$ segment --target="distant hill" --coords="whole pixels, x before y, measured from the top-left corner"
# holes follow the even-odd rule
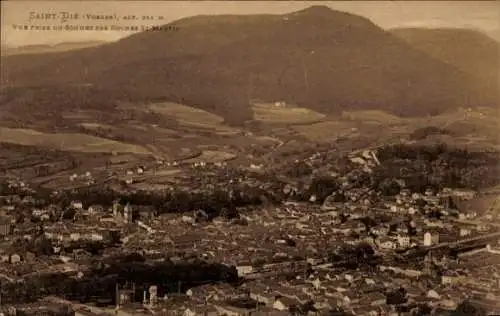
[[[253,116],[248,100],[283,101],[323,113],[339,113],[343,110],[380,109],[397,115],[408,116],[434,115],[451,108],[496,105],[496,94],[486,88],[473,76],[420,50],[416,49],[362,17],[321,6],[313,6],[305,10],[283,15],[242,15],[198,16],[182,19],[171,23],[177,30],[138,33],[114,43],[72,51],[34,55],[3,56],[2,62],[0,111],[26,113],[45,112],[50,108],[53,114],[62,109],[94,107],[102,111],[114,109],[116,102],[127,101],[139,104],[151,101],[171,101],[199,108],[222,116],[230,123],[240,124]]]
[[[411,46],[420,50],[444,62],[454,66],[480,79],[484,84],[493,89],[498,89],[500,86],[499,74],[500,70],[500,43],[478,31],[468,29],[448,28],[429,29],[419,28],[400,28],[389,31],[395,36],[408,42]]]
[[[1,56],[17,55],[22,54],[36,54],[53,52],[57,52],[66,51],[96,46],[106,43],[102,41],[87,41],[85,42],[70,42],[62,43],[51,45],[29,45],[17,47],[2,46],[2,49],[0,50]]]

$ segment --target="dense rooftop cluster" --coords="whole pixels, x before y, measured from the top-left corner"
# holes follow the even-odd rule
[[[500,261],[498,197],[461,187],[415,186],[411,181],[412,170],[401,172],[407,165],[418,164],[456,168],[466,161],[473,170],[492,162],[491,158],[460,151],[458,157],[442,148],[421,149],[405,153],[391,147],[377,150],[367,150],[343,156],[330,149],[316,148],[307,156],[283,164],[282,172],[264,165],[246,167],[221,164],[201,164],[180,166],[184,171],[163,189],[146,191],[129,186],[114,187],[99,180],[71,190],[50,190],[34,187],[20,179],[11,179],[2,183],[0,232],[3,236],[0,269],[2,302],[18,310],[41,311],[43,298],[57,305],[72,307],[58,312],[85,309],[87,315],[109,312],[114,304],[122,311],[138,315],[155,312],[161,315],[232,314],[306,315],[310,313],[361,315],[405,313],[409,315],[444,314],[471,308],[499,311],[493,302],[500,297],[499,266]],[[469,207],[479,200],[485,200],[486,207]],[[137,170],[149,169],[150,165],[141,165]]]

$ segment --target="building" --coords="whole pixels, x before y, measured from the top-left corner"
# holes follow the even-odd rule
[[[405,249],[409,247],[410,247],[410,237],[406,235],[398,235],[398,241],[399,247]]]
[[[83,203],[80,201],[72,201],[71,203],[71,207],[75,209],[83,209]]]
[[[378,245],[381,249],[388,249],[386,250],[392,249],[396,249],[397,247],[396,243],[395,243],[391,240],[387,238],[382,238],[384,239],[380,241]]]
[[[12,254],[10,257],[10,263],[12,264],[16,264],[22,261],[22,257],[18,254]]]
[[[130,205],[128,203],[124,208],[123,215],[123,219],[124,223],[128,223],[132,221],[132,209]]]
[[[476,192],[472,190],[464,189],[454,189],[453,191],[452,189],[451,195],[454,196],[458,197],[460,199],[465,200],[469,200],[473,199],[476,195]]]
[[[13,225],[12,227],[11,223],[7,222],[3,221],[5,222],[0,222],[0,236],[7,236],[12,234],[13,232]]]
[[[427,232],[424,235],[424,246],[428,247],[439,243],[439,234],[435,233]]]
[[[470,229],[464,228],[460,228],[460,236],[463,237],[471,235],[471,233],[472,233]]]
[[[274,309],[281,311],[289,311],[289,310],[292,306],[296,306],[300,305],[299,302],[293,299],[286,297],[282,297],[284,296],[276,298],[276,299],[272,305]]]
[[[238,274],[238,276],[243,276],[247,274],[249,274],[253,272],[253,268],[252,265],[248,264],[242,264],[244,265],[239,265],[236,267]]]
[[[455,271],[449,270],[443,273],[441,277],[441,282],[443,285],[448,284],[456,284],[461,282],[464,278]]]

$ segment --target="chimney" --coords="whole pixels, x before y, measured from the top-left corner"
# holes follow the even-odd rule
[[[136,302],[135,301],[136,287],[135,282],[132,285],[132,293],[130,299],[132,302]]]
[[[118,205],[117,201],[114,201],[113,204],[112,208],[113,212],[113,216],[116,217],[118,214]]]
[[[115,294],[116,304],[116,308],[118,309],[120,305],[119,288],[118,283],[116,283],[115,286]]]
[[[145,289],[143,292],[143,304],[146,305],[147,305],[148,302],[147,297],[147,292]]]
[[[157,286],[154,285],[149,287],[150,299],[150,306],[154,306],[156,302],[157,298]]]

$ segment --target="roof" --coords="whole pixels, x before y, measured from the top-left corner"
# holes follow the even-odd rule
[[[75,315],[77,316],[81,315],[82,316],[98,316],[103,314],[101,313],[99,313],[93,312],[87,309],[83,308],[80,308],[75,310]]]
[[[288,297],[282,296],[275,301],[279,301],[286,306],[299,305],[299,302],[296,300]]]

